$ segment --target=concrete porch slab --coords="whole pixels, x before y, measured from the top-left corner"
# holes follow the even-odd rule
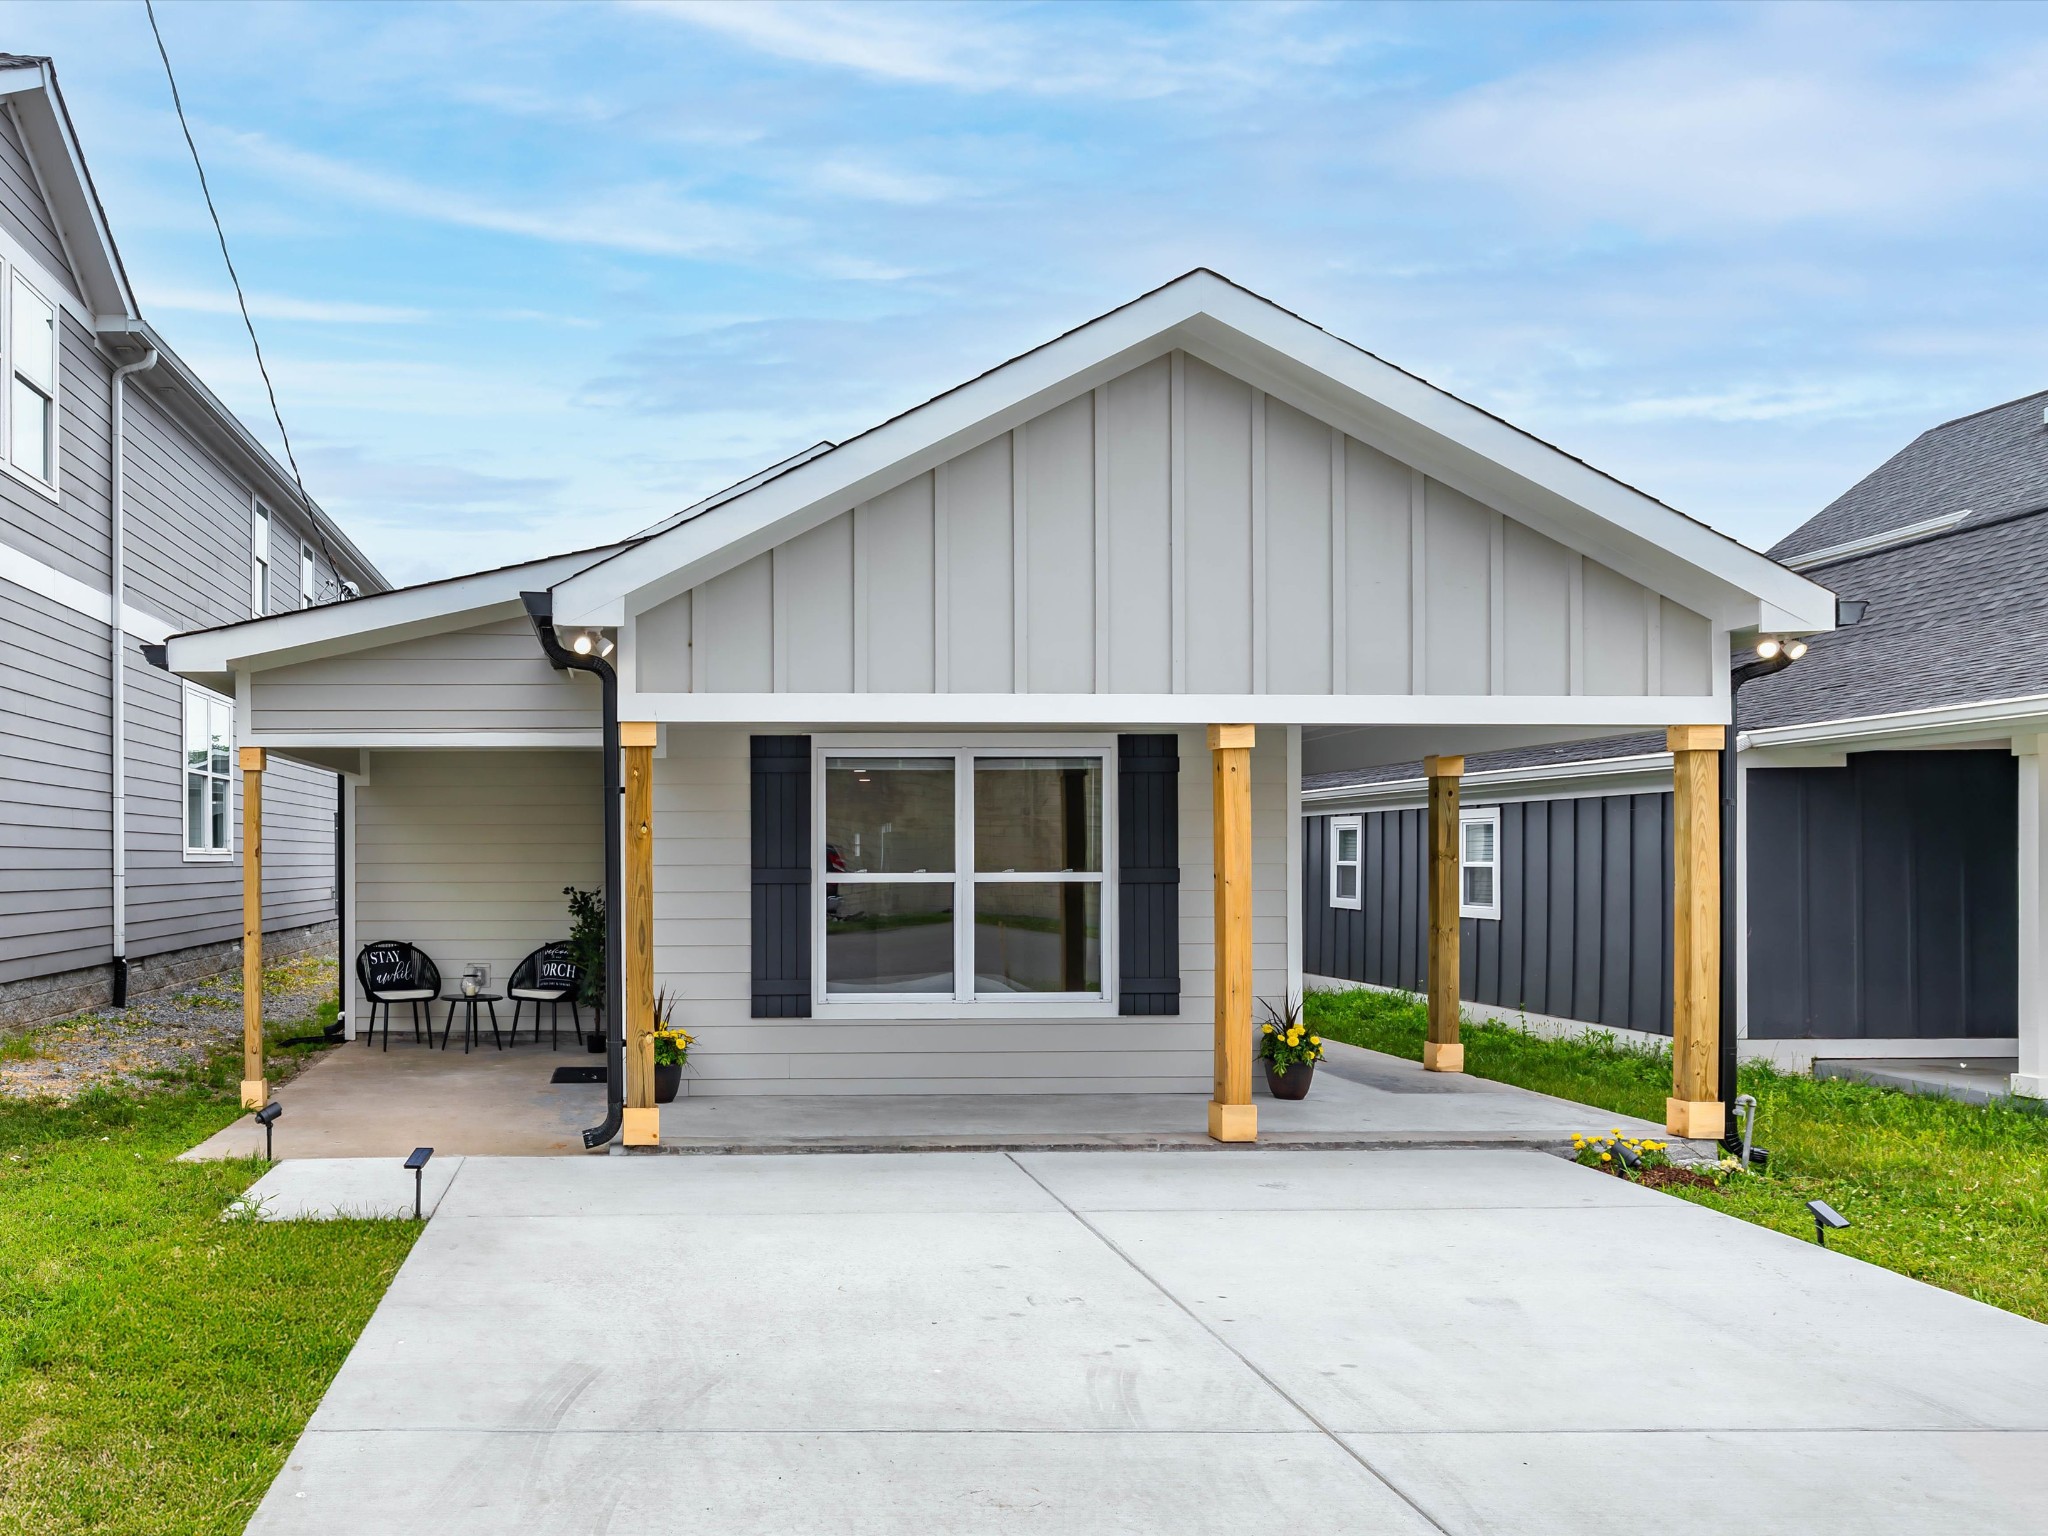
[[[266,1220],[411,1219],[415,1208],[415,1176],[395,1158],[313,1158],[278,1162],[228,1208],[231,1213]],[[434,1157],[419,1178],[419,1204],[423,1217],[433,1216],[464,1163],[462,1156]]]
[[[1812,1074],[1817,1078],[1835,1078],[1863,1082],[1921,1096],[1944,1097],[1975,1105],[2010,1102],[2020,1107],[2048,1113],[2048,1103],[2013,1095],[2011,1077],[2018,1069],[2017,1057],[1990,1057],[1966,1059],[1943,1057],[1916,1058],[1816,1058]]]

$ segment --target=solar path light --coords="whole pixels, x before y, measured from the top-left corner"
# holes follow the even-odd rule
[[[416,1147],[405,1161],[404,1168],[415,1173],[415,1220],[423,1220],[422,1203],[423,1170],[435,1151],[430,1146]]]
[[[1839,1230],[1851,1226],[1849,1220],[1836,1211],[1824,1201],[1817,1199],[1808,1202],[1806,1207],[1813,1216],[1815,1224],[1816,1242],[1825,1248],[1825,1231],[1831,1229]]]

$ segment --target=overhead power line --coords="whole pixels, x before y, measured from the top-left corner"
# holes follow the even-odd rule
[[[167,78],[172,100],[198,179],[236,299],[307,521],[316,535],[342,594],[348,589],[339,586],[341,576],[321,526],[321,519],[307,493],[244,293],[229,248],[198,149],[184,111],[178,84],[154,12],[153,0],[144,0],[146,13]]]

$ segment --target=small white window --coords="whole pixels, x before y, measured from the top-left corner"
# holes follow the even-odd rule
[[[188,859],[226,859],[232,855],[231,820],[233,764],[233,706],[229,701],[206,690],[188,685],[184,693],[185,848]]]
[[[260,617],[270,612],[271,592],[270,549],[270,512],[260,502],[254,504],[252,512],[251,545],[252,552],[251,591],[252,615]]]
[[[1496,920],[1500,918],[1499,861],[1499,808],[1489,807],[1460,812],[1461,863],[1460,874],[1460,916]]]
[[[301,608],[312,607],[317,600],[316,589],[316,565],[314,551],[310,545],[302,543],[300,550],[300,586]]]
[[[56,482],[56,333],[54,309],[17,275],[12,286],[10,352],[10,458],[14,467],[52,488]]]
[[[1334,907],[1357,909],[1362,907],[1362,817],[1354,815],[1333,817],[1330,822],[1330,843],[1329,847],[1330,881],[1329,902]]]

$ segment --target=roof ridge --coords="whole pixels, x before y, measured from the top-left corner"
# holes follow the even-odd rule
[[[2048,388],[2036,391],[1940,422],[1924,430],[1919,436],[1924,437],[1933,432],[2006,409],[2014,405],[2048,396]]]

